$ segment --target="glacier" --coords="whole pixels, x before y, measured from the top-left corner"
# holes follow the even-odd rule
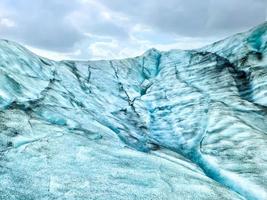
[[[164,52],[152,48],[139,57],[116,60],[78,61],[53,61],[36,55],[17,43],[5,40],[0,41],[0,200],[82,199],[113,200],[165,200],[169,199],[194,200],[234,199],[267,200],[267,22],[246,32],[238,34],[202,48],[191,50],[172,50]]]

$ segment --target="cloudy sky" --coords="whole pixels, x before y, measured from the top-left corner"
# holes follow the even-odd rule
[[[21,43],[40,55],[57,60],[62,59],[96,59],[119,58],[138,55],[142,53],[149,48],[154,47],[161,50],[166,50],[175,48],[182,49],[196,48],[223,38],[232,34],[242,31],[266,21],[267,9],[267,0],[0,0],[0,38],[12,40]]]

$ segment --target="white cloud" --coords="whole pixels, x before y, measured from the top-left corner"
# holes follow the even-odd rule
[[[197,48],[249,27],[257,24],[265,20],[266,12],[266,0],[227,0],[218,2],[207,0],[200,1],[190,0],[185,1],[179,0],[147,0],[143,1],[137,0],[75,0],[71,1],[61,0],[18,0],[14,1],[6,0],[0,0],[0,38],[10,39],[20,43],[25,44],[33,51],[40,55],[58,60],[65,59],[99,59],[122,58],[139,55],[148,49],[154,47],[160,50],[166,50],[175,48],[182,49],[186,49]]]
[[[36,48],[26,45],[24,46],[34,53],[40,56],[50,59],[58,61],[63,60],[67,60],[71,59],[72,55],[70,55],[63,53],[56,52],[49,50],[40,49]]]
[[[1,27],[6,27],[10,28],[15,26],[16,25],[15,22],[7,18],[0,18],[0,27],[3,26]]]

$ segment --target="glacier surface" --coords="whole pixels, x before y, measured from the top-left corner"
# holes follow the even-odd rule
[[[37,56],[18,44],[4,40],[0,41],[0,200],[60,199],[135,200],[163,200],[167,199],[196,200],[232,199],[267,200],[267,22],[245,33],[238,34],[200,49],[190,50],[172,50],[164,53],[152,48],[141,56],[122,60],[80,61],[63,61],[57,62]]]

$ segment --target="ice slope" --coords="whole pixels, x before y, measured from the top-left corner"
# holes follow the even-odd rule
[[[262,200],[267,199],[267,49],[267,24],[265,23],[245,33],[238,34],[203,48],[189,51],[175,50],[162,53],[153,48],[141,56],[122,60],[80,62],[76,61],[67,61],[55,62],[35,55],[18,44],[4,40],[0,42],[0,199],[138,199],[204,199],[241,199]]]

